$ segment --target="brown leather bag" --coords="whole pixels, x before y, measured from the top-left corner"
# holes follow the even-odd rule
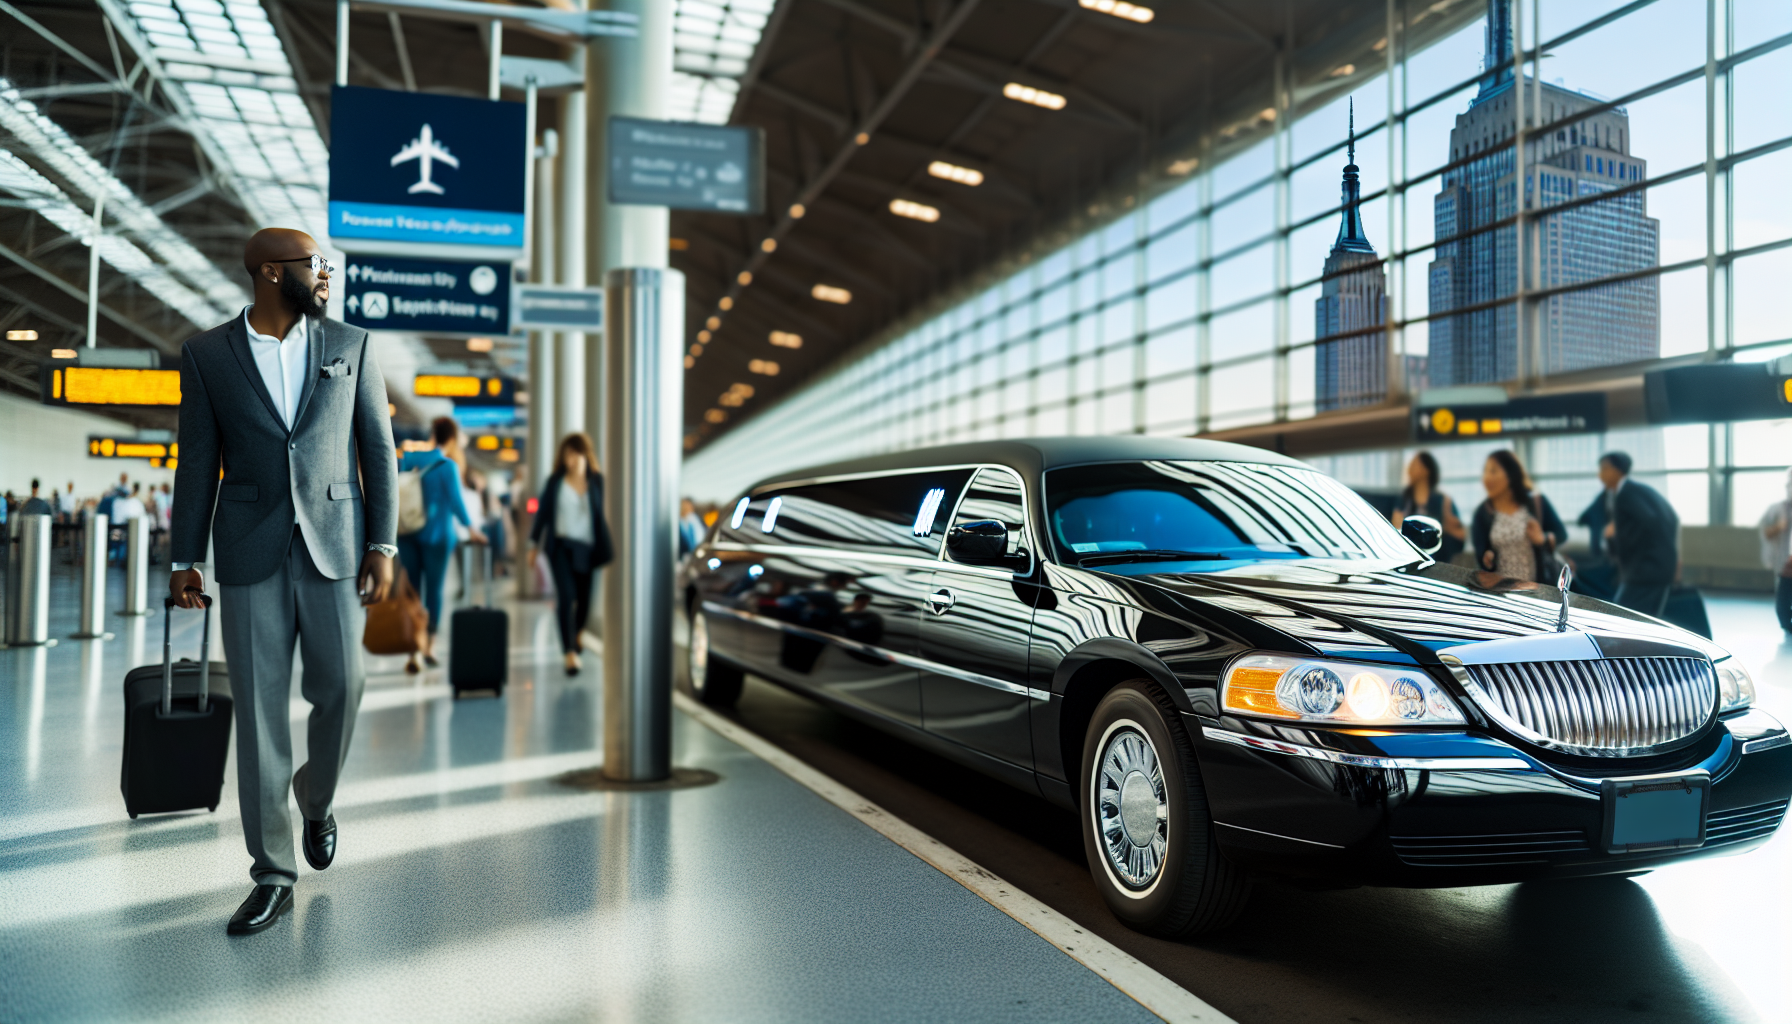
[[[404,568],[396,565],[396,577],[385,601],[368,607],[363,639],[363,645],[369,653],[380,655],[412,654],[423,650],[427,633],[428,617],[418,592],[412,585]]]

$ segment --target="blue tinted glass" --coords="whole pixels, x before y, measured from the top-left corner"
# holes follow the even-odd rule
[[[1164,490],[1131,489],[1114,491],[1098,496],[1074,498],[1054,511],[1053,522],[1061,541],[1075,553],[1174,548],[1213,549],[1250,543],[1187,495]]]

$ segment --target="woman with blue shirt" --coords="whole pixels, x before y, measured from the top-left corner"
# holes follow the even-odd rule
[[[401,563],[420,589],[428,616],[428,633],[421,659],[432,668],[439,664],[433,653],[440,618],[446,571],[457,543],[455,521],[469,528],[469,539],[476,543],[485,543],[485,537],[471,519],[461,496],[459,463],[462,455],[458,426],[451,417],[439,417],[431,423],[433,449],[405,453],[400,460],[399,472],[420,470],[426,520],[420,531],[397,536]],[[419,673],[418,654],[413,652],[405,670],[410,673]]]

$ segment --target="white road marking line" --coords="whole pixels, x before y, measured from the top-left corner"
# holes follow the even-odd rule
[[[1099,975],[1154,1014],[1173,1024],[1236,1024],[1229,1017],[1127,953],[974,862],[741,725],[713,711],[681,691],[674,690],[674,702],[681,711],[764,760],[800,784],[850,814],[960,884]]]

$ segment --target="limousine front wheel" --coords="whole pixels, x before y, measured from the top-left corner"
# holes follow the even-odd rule
[[[1192,746],[1168,697],[1152,681],[1134,680],[1115,687],[1098,704],[1085,736],[1081,780],[1084,844],[1094,880],[1113,912],[1130,926],[1162,937],[1177,938],[1224,927],[1242,912],[1249,890],[1249,879],[1220,855]]]
[[[731,706],[739,699],[745,677],[740,669],[715,658],[711,652],[706,617],[700,609],[692,614],[690,627],[688,653],[688,675],[693,694],[703,703],[713,706]]]

